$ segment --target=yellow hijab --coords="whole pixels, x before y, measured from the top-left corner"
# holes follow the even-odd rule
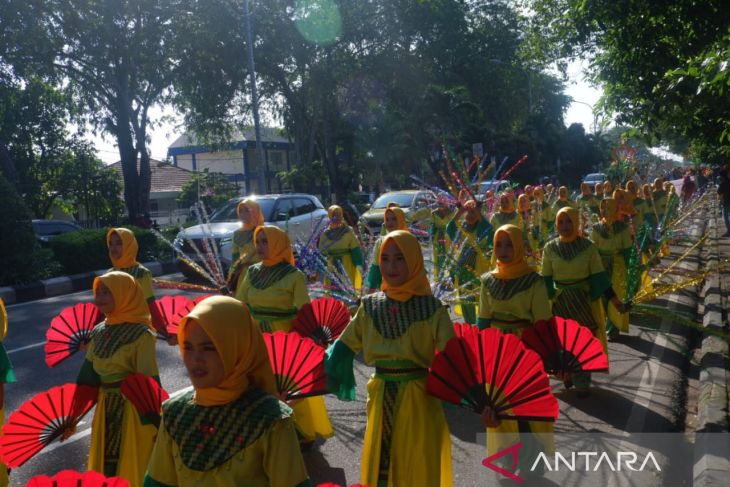
[[[497,278],[507,280],[521,277],[533,271],[526,261],[523,236],[521,230],[515,225],[508,224],[502,226],[495,232],[494,241],[496,246],[498,241],[502,239],[509,239],[512,243],[514,254],[513,261],[508,263],[503,262],[496,258],[496,253],[493,253],[496,265],[496,269],[490,272]]]
[[[631,196],[636,197],[637,191],[637,186],[634,180],[630,180],[626,183],[625,187],[625,191],[629,193]]]
[[[608,198],[612,191],[612,185],[610,181],[605,181],[603,185],[604,194],[604,196],[605,194]]]
[[[246,208],[251,216],[252,223],[243,225],[243,230],[250,230],[256,227],[265,225],[264,217],[261,211],[260,205],[254,199],[248,198],[240,202],[237,206],[237,214],[239,218],[244,208]]]
[[[338,228],[344,225],[343,211],[341,207],[337,205],[333,205],[328,208],[328,216],[330,219],[329,227],[335,229],[333,228]],[[334,223],[332,219],[335,215],[339,216],[340,221],[338,223]]]
[[[394,242],[404,255],[408,270],[408,278],[405,283],[399,286],[390,286],[384,276],[382,283],[381,288],[389,298],[403,302],[408,300],[414,296],[428,296],[432,295],[430,284],[425,272],[424,263],[420,244],[415,236],[406,231],[401,230],[397,230],[389,233],[383,241],[378,258],[378,263],[382,266],[381,260],[383,252],[390,242]]]
[[[225,374],[224,380],[214,387],[195,390],[194,402],[203,406],[214,406],[227,404],[238,398],[251,387],[255,386],[272,395],[276,395],[276,386],[265,343],[259,327],[254,324],[245,305],[233,298],[222,296],[212,296],[199,302],[181,322],[178,331],[178,338],[181,355],[185,354],[186,331],[189,320],[193,319],[202,327],[213,343],[223,363]]]
[[[603,184],[599,183],[596,183],[594,188],[596,196],[604,194],[603,193]]]
[[[577,209],[569,207],[565,207],[557,212],[555,219],[555,226],[557,229],[559,222],[560,218],[564,215],[570,219],[573,224],[573,233],[569,236],[565,237],[559,234],[560,241],[564,243],[568,243],[572,242],[577,239],[580,233],[580,222],[579,213]]]
[[[119,269],[123,269],[132,267],[138,264],[137,260],[138,246],[134,233],[130,230],[125,228],[112,228],[107,233],[106,239],[107,247],[109,247],[111,238],[113,234],[117,234],[121,238],[122,244],[122,254],[120,258],[115,260],[110,254],[109,256],[114,268]]]
[[[656,178],[653,183],[654,189],[654,191],[661,191],[664,189],[663,186],[663,180],[660,178]]]
[[[115,304],[114,310],[110,313],[106,315],[106,325],[117,325],[126,323],[133,324],[142,324],[151,325],[151,318],[148,305],[144,297],[142,289],[133,277],[125,272],[117,271],[112,271],[95,278],[93,285],[93,292],[95,296],[98,288],[102,283],[109,288],[114,298]]]
[[[263,265],[269,267],[284,262],[288,263],[294,266],[295,262],[291,246],[290,240],[286,232],[275,226],[267,226],[258,226],[254,232],[254,243],[259,233],[263,231],[266,237],[268,244],[268,255],[263,260]]]
[[[558,195],[560,200],[563,201],[567,201],[568,199],[568,188],[564,186],[561,186],[558,191]]]
[[[541,204],[544,202],[544,198],[545,196],[544,191],[542,187],[538,187],[534,189],[533,194],[535,198],[536,201]]]
[[[387,218],[388,212],[394,215],[397,221],[397,226],[396,230],[408,230],[408,226],[406,220],[404,211],[399,207],[390,207],[385,210],[384,214],[384,218]]]
[[[527,212],[531,210],[531,206],[529,198],[527,194],[523,194],[518,197],[518,208],[520,212]]]
[[[504,192],[500,197],[500,205],[499,209],[500,213],[504,213],[509,214],[515,212],[514,203],[514,197],[513,193],[509,192]],[[507,203],[506,208],[503,207],[503,203]]]
[[[8,323],[8,318],[4,302],[2,298],[0,298],[0,342],[2,342],[7,335]]]
[[[553,184],[550,183],[546,185],[546,190],[547,194],[552,194],[554,188]]]
[[[604,224],[609,225],[613,224],[616,220],[617,216],[618,204],[617,200],[613,198],[607,198],[602,200],[600,205],[601,215],[601,219]]]

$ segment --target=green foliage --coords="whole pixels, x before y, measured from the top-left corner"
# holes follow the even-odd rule
[[[39,246],[32,227],[30,213],[20,197],[4,176],[0,174],[0,233],[3,237],[0,241],[0,285],[8,285],[26,283],[49,277],[58,270],[58,265],[54,262],[52,254]]]
[[[730,10],[726,0],[596,0],[588,2],[575,0],[530,0],[529,7],[534,13],[530,43],[532,55],[539,53],[545,60],[564,60],[576,56],[589,58],[593,79],[604,88],[602,107],[607,113],[616,115],[618,123],[633,125],[651,137],[676,139],[680,136],[690,143],[694,157],[700,154],[711,162],[721,162],[730,152],[730,106],[727,101],[730,55]]]
[[[93,229],[63,234],[50,240],[48,244],[60,265],[63,274],[68,275],[111,268],[111,264],[106,243],[106,235],[109,229]],[[142,262],[167,258],[164,246],[152,232],[136,227],[128,226],[134,233],[139,246],[137,261]]]
[[[230,199],[236,197],[238,193],[238,189],[235,184],[231,183],[224,174],[218,173],[214,173],[206,171],[202,172],[194,173],[192,178],[184,185],[180,194],[177,199],[178,202],[181,207],[189,207],[200,201],[204,202],[207,208],[218,208]]]
[[[314,161],[307,165],[295,166],[289,171],[282,171],[277,175],[286,186],[288,186],[296,192],[311,192],[313,188],[319,188],[326,185],[327,181],[327,174],[324,166],[321,161]]]

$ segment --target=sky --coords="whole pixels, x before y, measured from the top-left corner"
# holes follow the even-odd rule
[[[593,132],[594,119],[591,107],[595,105],[601,95],[601,90],[590,85],[585,79],[584,75],[585,63],[581,61],[571,62],[568,68],[568,75],[569,79],[566,85],[566,92],[574,101],[569,107],[564,119],[565,125],[569,126],[573,123],[582,123],[585,128],[586,132]],[[149,148],[153,159],[162,160],[166,159],[167,149],[184,131],[181,125],[183,119],[170,108],[154,107],[149,111],[153,120],[163,116],[176,118],[174,122],[161,124],[149,131],[151,142]],[[87,140],[92,141],[97,149],[99,158],[106,163],[112,163],[119,160],[119,154],[114,139],[109,136],[104,137],[88,135]]]

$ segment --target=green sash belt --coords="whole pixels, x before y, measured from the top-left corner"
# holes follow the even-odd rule
[[[295,318],[297,314],[297,309],[284,310],[261,307],[253,307],[249,306],[249,309],[253,317],[258,321],[278,322],[290,320]]]
[[[424,368],[408,360],[380,360],[375,362],[375,377],[385,381],[402,382],[425,378],[428,372],[428,368]]]

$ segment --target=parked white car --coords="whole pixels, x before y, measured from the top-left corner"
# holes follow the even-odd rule
[[[327,218],[327,212],[321,202],[313,195],[292,193],[292,194],[249,196],[258,202],[267,224],[275,225],[285,230],[293,243],[300,242],[306,243],[320,225],[322,220]],[[207,239],[215,244],[224,268],[229,268],[232,258],[232,235],[241,225],[237,215],[237,206],[245,197],[230,199],[226,204],[211,215],[209,223],[192,226],[178,233],[174,243],[175,247],[196,262],[201,263],[191,244],[191,240],[203,253],[203,240]],[[179,261],[179,266],[185,275],[192,275],[193,271]]]

